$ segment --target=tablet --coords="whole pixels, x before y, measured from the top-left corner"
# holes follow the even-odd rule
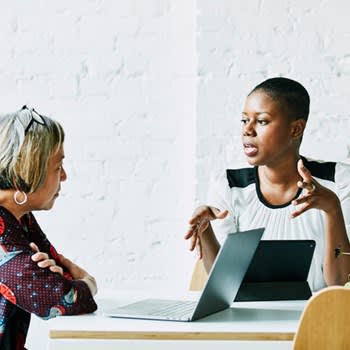
[[[234,301],[294,300],[307,300],[312,294],[307,279],[316,243],[314,240],[262,240],[259,244],[242,282],[242,283]]]

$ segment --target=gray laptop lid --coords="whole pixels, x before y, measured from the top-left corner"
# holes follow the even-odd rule
[[[264,231],[264,227],[252,230],[233,233],[228,235],[218,254],[211,270],[206,284],[204,288],[194,312],[192,319],[195,320],[227,308],[230,306],[238,291],[250,263],[254,255]]]
[[[115,308],[106,313],[107,316],[114,317],[137,318],[146,319],[188,321],[192,321],[220,311],[229,307],[235,297],[254,254],[264,231],[264,227],[252,230],[234,233],[228,235],[224,243],[218,253],[211,270],[206,284],[202,292],[198,302],[180,300],[152,299],[145,299],[138,302]],[[174,315],[173,310],[169,311],[168,306],[179,305],[186,306],[190,303],[188,311],[184,314],[178,315]]]

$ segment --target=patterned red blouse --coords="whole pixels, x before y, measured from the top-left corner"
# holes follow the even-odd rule
[[[67,271],[63,276],[46,268],[39,268],[36,263],[32,261],[31,257],[34,253],[28,244],[33,241],[39,247],[40,251],[45,252],[59,264],[57,252],[41,230],[32,213],[28,214],[20,223],[9,211],[0,206],[0,350],[22,350],[24,347],[32,313],[42,318],[47,319],[60,315],[74,315],[94,312],[97,307],[88,287],[83,281],[73,280]]]

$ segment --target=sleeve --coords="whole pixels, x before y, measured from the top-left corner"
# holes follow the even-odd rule
[[[340,200],[344,218],[346,227],[346,231],[350,239],[350,165],[343,163],[336,163],[335,179],[336,189],[339,200]]]
[[[237,223],[235,210],[233,205],[234,201],[232,197],[232,192],[229,186],[225,170],[218,172],[214,173],[211,177],[207,199],[207,205],[212,206],[220,210],[228,210],[229,214],[226,218],[212,221],[211,223],[216,236],[220,244],[222,244],[226,238],[227,234],[237,231]]]
[[[61,315],[74,315],[86,313],[90,313],[96,310],[97,306],[85,282],[78,280],[71,280],[49,270],[45,268],[39,268],[36,263],[31,260],[32,253],[26,246],[19,250],[17,245],[17,250],[6,253],[7,257],[7,261],[1,260],[0,273],[1,278],[0,283],[0,290],[6,299],[15,304],[20,308],[28,312],[33,313],[42,318],[47,319]],[[6,247],[9,251],[11,247]],[[4,245],[2,249],[4,252]]]

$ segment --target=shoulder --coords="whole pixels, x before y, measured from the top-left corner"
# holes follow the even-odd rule
[[[243,188],[248,186],[251,184],[256,182],[256,169],[252,167],[247,167],[245,168],[231,169],[227,169],[226,172],[226,177],[230,188],[235,187]]]
[[[316,160],[303,157],[303,160],[306,166],[314,177],[336,183],[342,183],[346,182],[350,183],[350,164],[342,162]]]
[[[13,214],[6,209],[4,207],[0,206],[0,236],[1,240],[9,239],[13,240],[16,238],[16,234],[13,233],[19,232],[21,231],[21,227],[19,221],[15,218]]]
[[[327,180],[333,182],[335,181],[335,177],[336,167],[337,163],[332,161],[313,160],[313,159],[302,157],[305,167],[311,172],[312,176],[316,177],[323,180]]]
[[[222,169],[214,171],[211,175],[211,184],[222,187],[231,188],[236,187],[243,188],[248,186],[256,181],[256,173],[255,168],[251,167],[241,167],[243,168],[238,168]]]

